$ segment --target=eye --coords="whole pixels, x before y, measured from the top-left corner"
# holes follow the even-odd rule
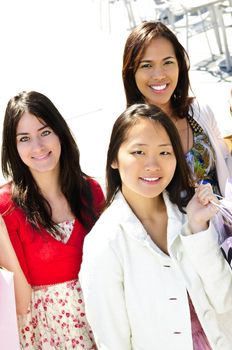
[[[137,151],[133,151],[132,154],[135,155],[144,155],[145,153],[144,152],[140,150],[135,150]]]
[[[45,130],[43,130],[41,134],[41,136],[47,136],[51,134],[51,131],[47,129]]]
[[[153,66],[149,63],[141,63],[140,66],[140,68],[150,68]]]
[[[174,64],[174,61],[172,60],[168,60],[163,63],[166,65]]]
[[[160,151],[160,155],[166,156],[171,155],[171,152],[166,151],[162,151],[161,153]]]
[[[30,139],[29,138],[28,136],[23,136],[19,138],[17,138],[18,143],[19,142],[26,142]]]

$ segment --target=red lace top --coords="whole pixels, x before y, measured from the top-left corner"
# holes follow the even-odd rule
[[[41,232],[36,232],[27,221],[25,215],[21,209],[13,207],[13,209],[4,214],[12,205],[10,189],[10,185],[4,185],[0,190],[0,213],[2,214],[7,227],[10,238],[20,263],[22,269],[30,285],[34,286],[60,283],[71,280],[77,279],[82,259],[82,251],[84,238],[87,233],[87,231],[80,222],[76,219],[74,225],[73,230],[67,243],[63,243],[57,240],[53,237],[45,230],[41,228]],[[91,179],[90,182],[93,193],[93,204],[96,209],[102,205],[104,198],[103,193],[99,185],[96,181]]]

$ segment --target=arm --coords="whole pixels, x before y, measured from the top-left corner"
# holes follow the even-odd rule
[[[13,272],[14,274],[14,281],[16,302],[16,306],[17,314],[26,314],[28,310],[30,304],[31,296],[31,288],[27,281],[25,276],[21,268],[17,257],[10,240],[4,221],[0,215],[0,265]]]
[[[222,136],[217,121],[213,112],[209,105],[206,104],[201,101],[198,100],[194,102],[193,107],[194,118],[200,125],[208,136],[214,149],[219,147],[223,155],[224,159],[226,159],[228,155],[229,151],[227,142],[226,141]]]
[[[209,185],[200,185],[193,198],[189,203],[186,209],[188,216],[188,225],[185,225],[182,232],[181,239],[186,252],[193,266],[201,278],[207,295],[211,304],[219,314],[232,309],[232,271],[229,265],[225,259],[217,242],[217,233],[214,228],[209,222],[210,218],[214,215],[217,209],[209,202],[212,200],[217,201],[217,199],[213,196],[211,186]]]
[[[132,350],[130,339],[130,329],[126,309],[123,282],[123,273],[119,262],[114,252],[110,246],[105,243],[105,247],[99,247],[96,241],[91,241],[92,237],[87,236],[85,240],[83,258],[80,275],[80,280],[84,296],[86,315],[94,334],[96,343],[99,350]],[[99,235],[103,234],[100,231]]]

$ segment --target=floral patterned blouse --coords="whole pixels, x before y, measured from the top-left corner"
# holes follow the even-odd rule
[[[215,162],[215,153],[212,147],[208,137],[200,126],[192,117],[188,116],[188,121],[192,129],[193,133],[193,147],[187,152],[186,157],[187,162],[197,183],[209,183],[212,185],[214,193],[220,194],[220,192],[217,177]]]

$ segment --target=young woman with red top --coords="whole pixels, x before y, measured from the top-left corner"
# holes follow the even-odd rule
[[[16,301],[21,349],[82,349],[96,349],[93,337],[85,316],[82,294],[78,278],[79,271],[82,258],[82,248],[84,238],[97,219],[104,197],[101,188],[97,182],[82,172],[79,161],[79,151],[77,146],[66,122],[54,105],[47,97],[40,93],[32,91],[18,94],[9,101],[6,109],[3,130],[2,153],[2,173],[10,181],[0,188],[0,212],[2,216],[0,223],[1,227],[0,242],[0,265],[14,272]]]

